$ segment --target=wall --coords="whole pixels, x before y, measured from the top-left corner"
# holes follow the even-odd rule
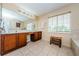
[[[79,30],[79,26],[78,28],[79,24],[79,4],[70,4],[72,5],[65,6],[61,8],[48,13],[49,14],[42,15],[44,16],[41,16],[38,22],[38,30],[44,31],[43,32],[43,40],[49,41],[50,40],[50,36],[59,36],[64,37],[62,39],[62,43],[64,46],[71,47],[71,39],[76,39],[72,36],[76,36],[77,33],[74,32]],[[48,30],[48,17],[51,16],[57,15],[60,14],[67,12],[70,11],[71,11],[71,26],[72,32],[70,33],[49,33]],[[78,37],[78,36],[77,35],[77,37]]]

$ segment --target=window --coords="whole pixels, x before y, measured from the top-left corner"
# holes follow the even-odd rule
[[[70,13],[67,13],[65,14],[52,17],[51,16],[48,20],[48,31],[51,32],[70,32],[71,31],[70,26]]]
[[[28,23],[27,26],[27,31],[33,31],[34,29],[34,24],[32,23]]]

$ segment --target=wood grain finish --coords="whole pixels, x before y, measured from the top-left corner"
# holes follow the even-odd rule
[[[1,52],[1,34],[0,36],[0,54]]]
[[[35,42],[36,41],[40,40],[42,36],[42,32],[34,32],[34,34],[31,34],[31,41]]]
[[[61,48],[62,41],[62,37],[57,37],[51,36],[50,39],[50,44],[52,44],[52,43],[59,46]]]
[[[32,42],[37,41],[41,39],[42,32],[28,32],[26,33],[22,33],[8,34],[0,34],[0,54],[3,55],[18,48],[25,46],[27,43],[27,35],[31,35],[31,41],[34,41]]]
[[[27,37],[25,33],[19,33],[18,36],[18,45],[19,47],[25,45],[26,45],[27,41]]]
[[[40,40],[42,37],[42,32],[38,32],[38,36]]]
[[[12,49],[16,48],[16,41],[17,43],[16,39],[16,35],[14,34],[7,34],[9,35],[4,35],[4,52],[5,52]]]

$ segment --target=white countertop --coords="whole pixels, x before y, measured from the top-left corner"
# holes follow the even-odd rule
[[[31,32],[39,32],[37,31],[18,31],[16,32],[11,32],[5,33],[7,32],[0,33],[1,34],[11,34],[20,33]]]

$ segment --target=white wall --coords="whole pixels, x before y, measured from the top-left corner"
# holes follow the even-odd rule
[[[62,43],[64,46],[71,47],[71,43],[69,42],[71,42],[71,38],[74,38],[71,36],[75,33],[72,34],[73,33],[49,33],[48,30],[48,26],[47,28],[48,24],[48,17],[51,16],[52,16],[64,13],[70,11],[71,11],[71,26],[72,32],[78,31],[79,29],[78,25],[79,27],[79,4],[71,4],[73,5],[66,6],[62,8],[56,10],[48,13],[48,14],[41,16],[38,22],[38,30],[44,31],[43,32],[43,40],[45,40],[49,41],[50,39],[51,34],[53,36],[59,36],[64,37],[62,39]],[[77,34],[75,34],[75,35],[76,35]]]

